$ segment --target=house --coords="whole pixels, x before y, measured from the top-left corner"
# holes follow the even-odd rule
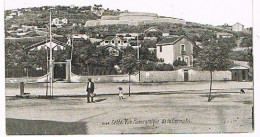
[[[235,81],[248,81],[249,79],[249,68],[247,67],[241,66],[238,66],[230,68],[230,70],[232,73],[232,80]]]
[[[105,11],[100,5],[95,5],[97,6],[92,6],[91,8],[91,12],[97,15],[98,16],[102,16]]]
[[[129,40],[127,39],[116,36],[107,36],[104,40],[104,41],[100,43],[100,46],[105,46],[110,45],[121,48],[124,48],[128,46],[131,46]]]
[[[52,24],[58,26],[65,25],[63,24],[68,24],[68,19],[66,18],[61,19],[57,18],[55,18],[52,20]]]
[[[160,30],[155,27],[151,27],[149,28],[144,31],[145,37],[159,37],[163,35],[163,34]]]
[[[75,34],[74,36],[73,34],[73,39],[83,39],[85,40],[90,39],[88,38],[90,37],[85,34]]]
[[[52,24],[55,25],[60,24],[60,22],[59,18],[55,18],[52,20]]]
[[[221,38],[220,37],[224,38],[228,38],[233,37],[233,34],[228,33],[224,33],[218,32],[217,34],[217,38]]]
[[[237,23],[232,26],[232,31],[239,32],[244,32],[245,31],[244,27],[245,26],[239,23]]]
[[[53,38],[51,43],[49,39],[47,41],[45,40],[34,44],[26,48],[25,49],[25,50],[27,53],[31,51],[43,50],[44,49],[46,50],[50,48],[50,44],[52,47],[53,51],[67,50],[66,49],[70,46],[67,43],[63,42],[62,43],[60,39],[59,41],[57,37],[56,39],[54,38]],[[67,42],[67,39],[66,40]]]
[[[61,23],[64,24],[68,24],[68,20],[69,19],[65,18],[61,20]]]
[[[71,10],[72,9],[75,8],[75,5],[70,5]]]
[[[156,44],[156,54],[157,58],[161,59],[165,62],[163,63],[172,64],[173,64],[174,61],[178,60],[185,61],[187,65],[187,67],[192,67],[193,65],[193,48],[195,44],[191,39],[186,36],[182,35],[184,36],[169,36],[163,39],[163,40]]]
[[[22,28],[24,32],[30,31],[38,29],[38,26],[30,26],[22,25]]]
[[[110,44],[109,45],[102,47],[108,50],[109,51],[109,55],[111,56],[118,57],[121,55],[122,51],[118,48]]]
[[[252,34],[253,30],[251,26],[250,28],[246,28],[245,32],[246,31],[248,33]]]
[[[13,18],[14,17],[10,15],[11,16],[6,16],[6,18],[4,19],[9,20]]]
[[[232,30],[232,26],[231,26],[226,23],[223,25],[216,26],[216,27],[221,29]]]

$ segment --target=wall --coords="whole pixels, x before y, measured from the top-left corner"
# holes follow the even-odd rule
[[[173,51],[174,51],[174,55],[173,60],[172,62],[178,59],[178,57],[182,57],[182,60],[186,61],[185,60],[184,58],[188,58],[187,66],[192,66],[193,62],[192,60],[193,56],[192,57],[193,51],[193,44],[184,37],[185,38],[182,38],[179,42],[175,43]],[[181,55],[181,48],[180,48],[182,44],[185,45],[186,50],[186,54],[185,55]]]
[[[160,58],[164,59],[164,63],[172,64],[173,63],[174,55],[173,49],[173,45],[163,45],[162,48],[162,52],[160,52],[160,46],[156,46],[156,50],[157,58],[161,59]]]
[[[178,70],[176,71],[141,71],[140,81],[143,82],[160,82],[177,81],[183,81],[184,79],[184,73],[182,73],[182,70]]]
[[[179,82],[184,81],[184,72],[183,68],[178,70],[172,71],[141,71],[140,74],[140,82]],[[93,81],[101,83],[125,82],[128,82],[129,77],[127,76],[129,75],[110,75],[90,76],[81,76],[73,74],[71,74],[71,82],[87,82],[88,78],[92,78]],[[188,70],[189,77],[189,81],[209,81],[210,79],[210,72],[208,71],[198,71],[190,69],[191,70]],[[232,76],[232,75],[231,71],[217,71],[213,72],[213,80],[216,81],[231,80]],[[138,74],[136,75],[131,75],[131,82],[139,82],[139,76]],[[46,74],[45,76],[37,78],[37,82],[42,82],[46,81]]]
[[[182,69],[178,69],[180,70],[170,71],[141,71],[141,76],[140,81],[143,82],[160,82],[173,81],[171,82],[178,81],[184,81],[184,70]],[[210,72],[208,71],[198,71],[190,69],[189,71],[188,69],[189,77],[189,81],[209,81],[210,79]],[[214,72],[213,73],[213,80],[217,81],[226,80],[231,80],[231,78],[232,76],[230,71],[216,71]]]
[[[101,76],[103,75],[97,76],[80,76],[73,74],[72,73],[71,81],[74,82],[88,82],[88,78],[91,78],[92,80],[92,81],[101,83],[105,83],[120,82],[128,82],[129,80],[129,76],[127,75],[105,75]],[[138,77],[140,76],[136,75],[131,75],[130,80],[132,82],[138,82]]]
[[[153,13],[132,12],[131,12],[129,13],[122,13],[118,16],[102,16],[101,19],[97,20],[93,20],[89,21],[86,22],[85,27],[92,26],[106,25],[110,25],[123,24],[136,26],[141,25],[143,25],[157,23],[157,24],[166,22],[167,23],[175,23],[186,24],[186,21],[181,19],[171,18],[158,18],[158,15]]]
[[[210,71],[202,71],[190,70],[188,71],[189,75],[189,81],[205,81],[210,80]],[[232,75],[231,71],[214,71],[213,74],[213,80],[219,81],[222,80],[231,80]]]
[[[119,16],[103,16],[102,15],[101,20],[119,20]]]

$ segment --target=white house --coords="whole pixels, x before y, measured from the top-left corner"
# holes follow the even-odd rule
[[[237,23],[232,26],[232,31],[239,32],[243,32],[244,30],[244,25],[240,24],[241,23]]]
[[[13,18],[13,16],[12,16],[6,16],[6,18],[4,19],[9,20]]]
[[[217,38],[221,37],[224,38],[228,38],[233,37],[233,34],[228,33],[224,33],[218,32],[217,34]]]
[[[60,24],[60,19],[59,18],[55,18],[52,20],[52,24],[55,25]]]
[[[100,46],[105,46],[110,45],[115,46],[120,48],[124,48],[128,46],[132,46],[130,45],[130,41],[128,39],[124,39],[117,36],[107,36],[104,40],[104,41],[100,43]]]
[[[177,60],[185,61],[187,65],[187,67],[189,67],[193,66],[193,48],[195,44],[194,43],[191,39],[186,36],[169,36],[167,37],[158,43],[156,45],[156,52],[157,58],[162,59],[164,63],[170,64],[174,64],[172,63]]]
[[[66,18],[65,18],[61,20],[62,24],[67,24],[68,23],[68,19]]]
[[[45,40],[37,43],[25,49],[28,53],[28,51],[39,50],[46,50],[50,48],[50,45],[52,45],[52,49],[53,51],[66,50],[66,48],[70,47],[69,46],[68,44],[61,42],[55,39],[54,40],[53,38],[51,43],[50,40],[45,41],[47,40]]]

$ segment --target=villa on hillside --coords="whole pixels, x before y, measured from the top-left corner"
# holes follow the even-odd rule
[[[232,31],[239,32],[244,32],[245,31],[244,27],[245,26],[240,23],[237,23],[232,26]]]
[[[129,41],[130,40],[126,39],[116,36],[107,36],[100,44],[100,46],[108,46],[106,45],[114,46],[120,48],[124,48],[128,46],[131,46]]]
[[[154,27],[151,27],[149,28],[144,31],[145,37],[161,37],[163,34],[162,33],[158,28]]]
[[[177,60],[184,61],[186,62],[188,68],[193,66],[193,48],[195,44],[191,39],[186,36],[169,36],[167,37],[158,43],[156,45],[156,54],[157,58],[162,59],[164,63],[170,64],[174,64],[172,63]]]

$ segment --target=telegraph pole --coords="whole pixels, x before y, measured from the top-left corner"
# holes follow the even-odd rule
[[[140,76],[141,78],[140,73],[141,66],[140,68],[141,65],[140,62],[141,64],[140,59],[140,53],[139,49],[140,51],[139,47],[140,49],[139,45],[138,34],[137,36],[137,57],[139,65],[139,83],[140,81]]]
[[[47,82],[46,95],[47,98],[48,94],[48,87],[49,85],[48,80],[49,82],[48,78],[49,76],[48,72],[49,74],[49,61],[48,57],[49,59],[48,51],[48,47],[47,49],[47,53],[46,51],[47,55],[47,68],[46,66],[47,70]],[[47,43],[48,36],[46,33],[46,45]],[[49,47],[47,45],[44,46]]]
[[[50,36],[50,60],[49,61],[50,65],[49,63],[50,71],[50,95],[53,96],[53,62],[52,58],[53,60],[52,55],[52,40],[51,25],[51,18],[52,14],[51,13],[51,8],[50,11],[50,32],[49,30]]]

